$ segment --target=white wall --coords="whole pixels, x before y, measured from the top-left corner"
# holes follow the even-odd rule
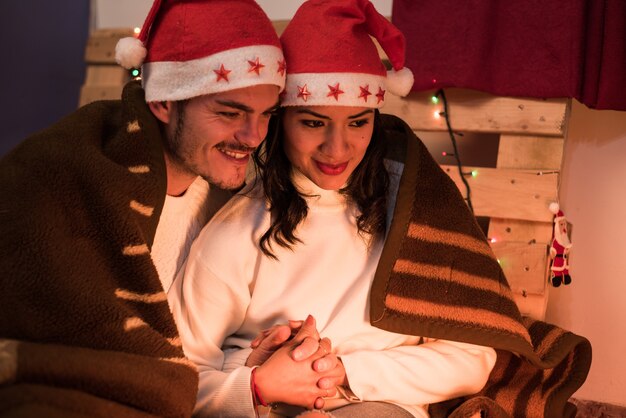
[[[95,14],[94,29],[124,27],[141,27],[149,9],[153,2],[152,0],[92,0],[92,6],[95,10]],[[279,20],[290,19],[304,0],[256,0],[259,4],[272,20]],[[391,10],[392,0],[372,0],[372,2],[380,13],[386,16],[391,16]]]
[[[626,112],[606,111],[594,111],[574,101],[565,147],[560,192],[561,207],[568,221],[573,224],[571,238],[573,242],[570,271],[572,278],[571,285],[551,289],[549,298],[546,320],[590,339],[593,349],[593,359],[589,378],[574,397],[626,406],[626,221],[622,216],[626,215]]]

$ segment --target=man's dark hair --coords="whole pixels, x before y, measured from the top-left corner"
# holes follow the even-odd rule
[[[259,240],[261,251],[268,257],[278,259],[272,250],[272,240],[282,247],[289,248],[301,241],[295,236],[295,229],[308,215],[308,207],[304,195],[299,192],[293,184],[291,178],[291,164],[285,153],[283,144],[285,135],[280,122],[285,110],[281,109],[275,117],[274,124],[279,129],[269,130],[275,133],[267,137],[262,147],[258,148],[253,156],[257,169],[257,173],[262,183],[271,214],[271,225]],[[372,137],[363,159],[348,179],[346,187],[340,190],[361,212],[357,219],[357,227],[360,234],[368,234],[375,237],[384,235],[386,226],[387,196],[389,177],[384,165],[384,161],[386,146],[379,113],[376,109],[374,117],[374,127]]]

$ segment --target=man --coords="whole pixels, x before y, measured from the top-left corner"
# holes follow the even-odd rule
[[[242,186],[249,157],[268,132],[268,125],[284,83],[285,65],[277,36],[267,16],[253,0],[156,1],[137,40],[121,40],[116,54],[122,66],[142,68],[142,86],[137,80],[126,85],[121,101],[98,102],[85,107],[25,141],[0,161],[0,416],[189,416],[194,406],[197,387],[197,371],[184,357],[174,321],[168,307],[166,293],[198,231],[229,196],[227,190]]]

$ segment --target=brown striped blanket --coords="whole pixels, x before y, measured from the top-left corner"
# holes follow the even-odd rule
[[[84,107],[48,129],[28,139],[0,161],[0,417],[186,417],[191,415],[197,391],[197,372],[184,358],[174,320],[149,252],[165,197],[166,180],[159,126],[146,105],[140,85],[136,81],[125,88],[122,101],[98,102]]]
[[[378,267],[371,292],[371,321],[373,325],[394,332],[459,341],[494,347],[498,354],[498,360],[485,388],[475,396],[432,405],[430,411],[433,417],[468,417],[472,416],[507,417],[555,417],[573,416],[576,408],[567,400],[585,381],[591,362],[591,345],[585,338],[546,323],[521,317],[503,273],[485,238],[455,185],[436,163],[408,126],[395,116],[382,115],[390,146],[390,157],[405,163],[391,227]]]

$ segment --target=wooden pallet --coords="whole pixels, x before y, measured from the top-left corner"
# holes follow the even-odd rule
[[[548,251],[553,229],[553,215],[548,208],[550,203],[557,200],[557,186],[564,142],[565,129],[571,105],[569,99],[535,99],[498,97],[475,91],[460,89],[448,89],[446,93],[451,124],[455,131],[500,134],[496,168],[464,167],[464,172],[475,171],[476,176],[466,176],[472,191],[472,201],[476,216],[489,218],[488,237],[493,241],[491,245],[513,290],[516,302],[524,315],[539,319],[544,319],[548,296]],[[441,105],[434,105],[431,100],[433,92],[412,93],[405,98],[390,96],[382,112],[397,115],[408,123],[414,131],[447,131],[445,119],[433,117],[435,113],[442,110]],[[464,194],[465,189],[456,166],[441,165]]]

